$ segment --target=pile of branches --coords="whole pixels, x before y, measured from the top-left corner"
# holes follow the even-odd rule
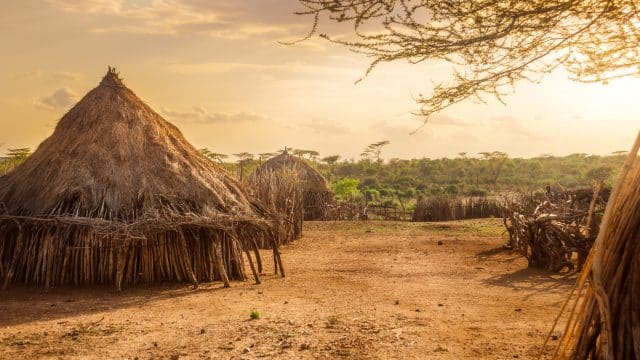
[[[359,220],[369,220],[369,208],[368,204],[362,201],[339,201],[327,206],[327,210],[323,219],[324,220],[331,220],[335,221],[340,220],[346,220],[350,221]]]
[[[526,257],[530,267],[546,269],[557,273],[565,268],[571,270],[580,270],[596,238],[604,209],[611,189],[603,188],[602,183],[598,183],[591,189],[582,189],[571,191],[547,188],[546,193],[537,195],[520,195],[505,201],[503,220],[509,236],[509,242],[508,247]]]

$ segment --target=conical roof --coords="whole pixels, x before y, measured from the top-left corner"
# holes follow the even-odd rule
[[[326,178],[315,169],[303,160],[296,156],[289,154],[287,150],[285,150],[280,154],[268,160],[256,170],[254,174],[258,175],[264,171],[277,171],[280,169],[288,169],[296,172],[304,184],[304,189],[307,191],[322,192],[331,192],[331,188]]]
[[[98,86],[92,90],[61,119],[53,132],[22,165],[0,179],[0,214],[36,216],[71,214],[84,217],[131,220],[140,217],[161,217],[167,212],[211,217],[224,216],[254,216],[253,206],[240,185],[224,170],[206,158],[186,140],[179,130],[160,116],[125,86],[114,69],[110,69]]]

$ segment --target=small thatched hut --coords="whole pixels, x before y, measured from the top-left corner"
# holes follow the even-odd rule
[[[110,69],[97,88],[92,90],[60,120],[53,132],[24,163],[0,179],[0,279],[5,287],[15,282],[48,286],[68,284],[115,284],[119,290],[123,284],[164,281],[224,281],[245,279],[244,252],[258,282],[257,272],[249,251],[255,251],[259,269],[261,264],[255,243],[273,238],[272,222],[266,221],[260,209],[246,196],[242,186],[222,169],[207,159],[189,144],[177,128],[162,118],[123,84],[114,69]],[[274,244],[276,264],[282,265]]]
[[[248,179],[249,188],[255,198],[275,216],[275,223],[277,224],[279,244],[285,244],[301,237],[304,213],[302,201],[303,199],[303,185],[296,172],[288,168],[284,167],[276,170],[263,170],[259,174],[255,174]],[[260,247],[270,247],[270,243],[259,244]]]
[[[263,176],[268,172],[276,174],[284,172],[281,169],[287,169],[295,173],[302,186],[302,202],[303,206],[304,220],[319,220],[323,219],[326,213],[328,205],[332,202],[333,196],[329,182],[318,171],[301,159],[295,156],[291,155],[285,150],[283,153],[270,159],[260,166],[250,177],[250,182],[257,177]]]

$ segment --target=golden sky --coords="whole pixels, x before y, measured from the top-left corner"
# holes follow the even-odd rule
[[[304,36],[310,21],[291,14],[299,8],[295,0],[0,0],[0,154],[11,147],[35,147],[50,134],[58,119],[87,92],[97,85],[109,65],[117,67],[128,86],[164,117],[177,125],[195,146],[226,154],[248,151],[254,153],[269,152],[286,147],[317,150],[324,156],[335,154],[356,158],[367,144],[382,140],[392,141],[383,154],[386,158],[453,157],[459,152],[504,151],[513,156],[530,157],[545,153],[560,155],[578,152],[602,154],[629,149],[640,126],[640,107],[638,103],[639,78],[626,78],[604,85],[571,83],[562,71],[550,75],[540,84],[520,84],[504,105],[492,100],[487,104],[464,102],[430,119],[428,125],[414,135],[408,134],[422,123],[409,112],[417,108],[411,97],[428,93],[433,81],[447,80],[448,64],[391,64],[379,66],[367,79],[355,85],[369,63],[366,58],[317,38],[292,47],[277,43]]]

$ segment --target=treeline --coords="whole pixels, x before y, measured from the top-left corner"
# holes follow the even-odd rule
[[[625,158],[625,152],[617,152],[607,156],[591,155],[580,153],[563,156],[543,155],[532,158],[513,158],[502,152],[485,152],[472,156],[462,152],[454,158],[444,158],[399,159],[381,160],[379,149],[369,152],[363,152],[361,159],[343,159],[338,155],[320,157],[317,152],[308,150],[291,150],[314,166],[330,180],[338,197],[343,196],[368,196],[372,199],[383,197],[415,198],[420,195],[428,196],[449,195],[480,196],[507,191],[535,192],[544,190],[546,186],[559,184],[568,189],[591,186],[596,179],[610,184],[614,179]],[[274,153],[254,155],[243,153],[237,161],[227,161],[220,162],[229,170],[236,173],[238,177],[249,174]]]
[[[559,183],[566,188],[589,187],[596,180],[602,180],[606,183],[612,182],[625,157],[625,152],[617,152],[607,156],[576,154],[565,156],[542,155],[534,158],[513,158],[502,152],[485,152],[472,156],[463,152],[454,158],[393,159],[383,160],[381,156],[382,148],[389,142],[383,141],[368,146],[363,152],[360,159],[342,159],[340,155],[321,157],[317,151],[289,149],[290,152],[309,162],[329,179],[338,198],[362,198],[372,202],[404,205],[420,196],[456,195],[465,196],[480,196],[507,191],[520,191],[529,192],[542,191],[546,186]],[[203,154],[223,166],[243,180],[262,163],[278,152],[255,154],[244,152],[230,156],[202,149]],[[0,175],[9,171],[27,158],[31,151],[26,148],[10,150],[0,161]]]
[[[380,192],[393,190],[428,196],[448,194],[477,196],[506,191],[523,191],[527,192],[543,190],[546,186],[559,183],[566,188],[589,187],[596,179],[609,183],[613,181],[617,169],[621,167],[624,160],[624,154],[615,154],[608,156],[577,154],[560,157],[548,155],[528,159],[518,158],[510,158],[507,154],[500,152],[481,153],[479,157],[470,157],[465,154],[455,158],[431,159],[427,158],[406,160],[394,159],[387,161],[373,161],[369,159],[338,161],[334,163],[318,163],[317,166],[334,182],[344,179],[358,179],[358,189],[362,191],[373,190]]]

